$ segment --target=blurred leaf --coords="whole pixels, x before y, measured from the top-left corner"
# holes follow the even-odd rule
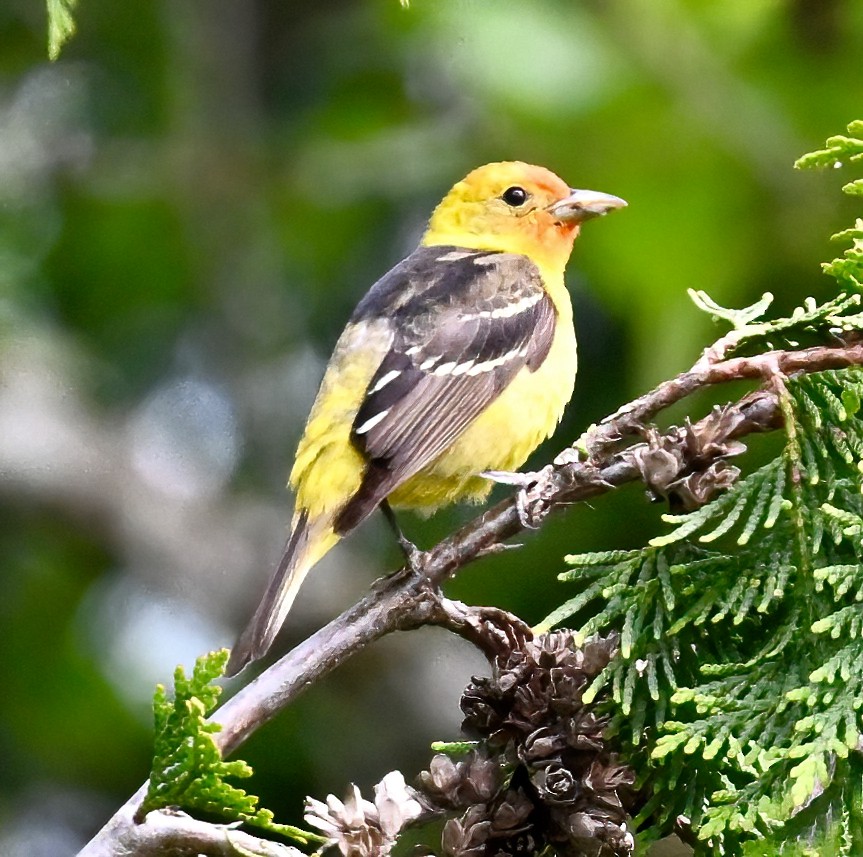
[[[78,0],[47,0],[48,28],[48,57],[53,61],[57,59],[64,44],[74,35],[76,28],[73,11],[77,5]]]

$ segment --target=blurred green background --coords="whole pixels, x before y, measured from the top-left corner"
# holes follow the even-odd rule
[[[794,173],[792,161],[863,114],[863,2],[849,0],[416,0],[406,9],[395,0],[292,2],[288,0],[80,0],[77,34],[54,65],[46,62],[44,8],[34,0],[6,0],[0,7],[0,665],[0,855],[72,855],[146,777],[152,686],[205,650],[228,644],[252,610],[282,543],[291,503],[283,483],[325,360],[351,308],[372,282],[415,246],[431,208],[454,182],[480,162],[517,158],[549,166],[574,186],[611,192],[629,200],[628,210],[586,227],[569,271],[582,352],[576,398],[556,438],[534,460],[540,462],[618,405],[692,362],[715,331],[687,300],[685,287],[703,288],[723,304],[741,306],[772,290],[779,310],[832,290],[817,265],[834,254],[827,236],[850,223],[854,207],[837,192],[843,176]],[[459,690],[483,663],[464,643],[430,630],[384,640],[313,689],[242,749],[258,776],[249,784],[284,821],[299,821],[303,794],[341,793],[351,780],[366,788],[393,767],[412,777],[426,761],[430,739],[457,737]],[[517,551],[468,568],[448,589],[456,598],[504,606],[535,622],[567,594],[555,578],[567,551],[640,545],[663,524],[635,486],[559,517]],[[382,521],[372,520],[327,558],[312,575],[276,649],[282,651],[345,608],[400,558]],[[430,545],[472,513],[458,508],[425,521],[405,515],[403,526],[420,545]]]

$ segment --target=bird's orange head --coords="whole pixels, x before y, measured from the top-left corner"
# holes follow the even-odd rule
[[[559,177],[545,168],[520,162],[500,162],[478,167],[454,186],[434,211],[422,241],[423,245],[452,245],[474,249],[525,254],[544,267],[562,271],[570,254],[581,222],[627,204],[621,198],[598,192],[572,189]]]

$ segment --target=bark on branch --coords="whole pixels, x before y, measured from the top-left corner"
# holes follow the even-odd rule
[[[527,527],[538,526],[549,512],[596,496],[644,476],[644,455],[661,448],[673,470],[664,475],[665,486],[730,454],[728,443],[751,433],[771,431],[782,426],[779,392],[783,376],[863,365],[863,343],[853,342],[841,345],[772,352],[711,362],[703,357],[694,367],[625,405],[560,454],[525,491],[494,506],[425,553],[417,570],[404,569],[376,582],[364,598],[292,650],[218,709],[211,717],[223,726],[215,738],[224,756],[234,751],[248,736],[282,710],[306,688],[372,642],[393,631],[411,629],[428,624],[442,625],[492,652],[494,643],[482,638],[476,612],[441,597],[440,586],[475,559],[504,548],[504,543]],[[762,381],[761,387],[725,408],[717,409],[696,424],[633,444],[633,439],[646,436],[649,422],[661,411],[707,386],[748,379]],[[134,846],[133,815],[145,792],[140,789],[82,851],[78,857],[99,857],[153,853]]]
[[[159,810],[149,813],[144,823],[131,822],[115,828],[116,835],[112,842],[96,846],[100,849],[92,853],[142,857],[162,857],[169,854],[178,857],[236,857],[307,857],[304,853],[295,847],[256,837],[237,829],[235,825],[216,824],[197,820],[182,812],[166,810]],[[81,853],[89,853],[98,840],[94,840]]]

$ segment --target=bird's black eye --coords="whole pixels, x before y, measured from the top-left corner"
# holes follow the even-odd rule
[[[518,186],[512,186],[505,190],[501,197],[504,202],[510,206],[517,207],[521,205],[527,200],[528,194],[524,189]]]

